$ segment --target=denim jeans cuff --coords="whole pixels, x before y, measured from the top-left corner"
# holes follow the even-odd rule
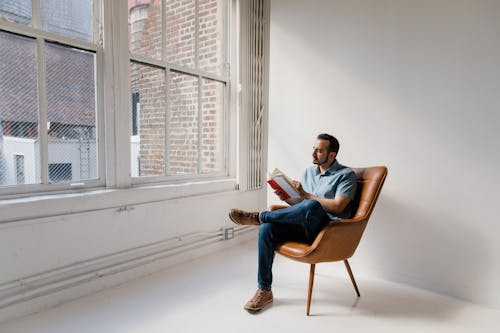
[[[259,283],[258,288],[266,291],[270,291],[271,290],[271,286],[265,286],[260,284]]]

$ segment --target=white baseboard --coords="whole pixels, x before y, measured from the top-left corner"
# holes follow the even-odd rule
[[[176,264],[190,260],[224,249],[237,245],[255,238],[257,229],[236,227],[235,232],[235,238],[228,240],[223,240],[220,233],[202,237],[186,237],[184,242],[180,237],[178,242],[172,244],[171,240],[159,242],[88,260],[16,280],[0,284],[0,322],[34,313],[99,291],[108,288],[160,271]]]

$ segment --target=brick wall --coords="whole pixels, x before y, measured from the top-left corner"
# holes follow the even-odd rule
[[[164,174],[164,168],[168,175],[206,173],[222,171],[224,166],[222,151],[223,151],[223,84],[203,78],[200,85],[199,77],[178,72],[170,72],[168,86],[169,102],[167,114],[165,94],[167,87],[163,70],[144,65],[131,64],[131,84],[132,92],[140,92],[140,176]],[[190,69],[199,69],[214,74],[222,74],[222,41],[221,1],[211,0],[199,0],[197,13],[194,0],[174,0],[166,1],[165,10],[165,60],[169,63],[177,64]],[[162,41],[160,15],[161,1],[153,0],[146,4],[144,0],[131,10],[130,45],[132,51],[160,60]],[[198,47],[198,60],[194,57]],[[166,143],[167,156],[164,155]],[[195,25],[198,16],[198,26]]]

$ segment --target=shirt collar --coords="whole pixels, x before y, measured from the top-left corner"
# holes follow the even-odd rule
[[[325,171],[324,175],[329,175],[335,173],[339,168],[340,170],[341,166],[339,162],[335,159],[332,165]],[[316,171],[316,175],[320,175],[319,165],[318,167],[317,165]]]

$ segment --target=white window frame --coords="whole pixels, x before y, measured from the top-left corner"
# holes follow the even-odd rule
[[[0,197],[30,196],[48,193],[70,191],[76,189],[85,189],[105,186],[106,166],[104,162],[105,158],[104,152],[105,142],[103,134],[104,130],[103,91],[104,74],[102,38],[101,33],[101,0],[93,0],[93,28],[94,42],[88,42],[45,31],[41,27],[41,13],[39,0],[32,0],[32,25],[29,26],[12,22],[0,17],[0,30],[35,40],[37,50],[37,59],[38,109],[38,129],[40,144],[40,184],[25,184],[0,187]],[[80,180],[76,182],[50,183],[48,176],[48,148],[46,91],[45,52],[46,43],[55,43],[93,53],[95,54],[95,77],[96,119],[97,123],[96,130],[96,142],[98,154],[97,179]]]
[[[232,69],[237,67],[231,65],[235,60],[237,38],[233,38],[236,33],[232,28],[235,24],[237,0],[226,0],[226,6],[225,10],[226,14],[224,25],[226,31],[224,44],[225,70],[222,76],[168,62],[163,59],[159,60],[139,54],[130,53],[129,64],[133,62],[138,64],[155,67],[164,71],[167,93],[170,72],[174,72],[198,78],[198,99],[200,100],[202,79],[207,79],[216,81],[225,84],[224,95],[223,126],[222,133],[224,145],[223,153],[224,169],[222,172],[205,174],[201,173],[181,175],[171,175],[143,176],[131,177],[131,184],[136,185],[156,183],[180,183],[188,181],[201,181],[218,180],[235,176],[234,158],[235,152],[232,142],[236,140],[236,133],[230,131],[230,127],[235,127],[237,110],[235,105],[230,102],[236,98],[236,93],[233,88],[232,82],[236,81],[236,73],[232,73]],[[198,17],[195,15],[195,33],[197,39],[198,37]],[[198,57],[198,48],[195,46],[195,67],[197,67]],[[169,94],[165,95],[167,112],[169,107]],[[162,56],[165,55],[165,45],[162,45]],[[167,151],[165,151],[165,165],[167,165]],[[199,101],[198,106],[198,113],[202,109]],[[165,1],[162,1],[162,11],[163,13]],[[165,25],[163,21],[162,31],[165,31]],[[196,6],[198,6],[198,1],[196,0]]]

